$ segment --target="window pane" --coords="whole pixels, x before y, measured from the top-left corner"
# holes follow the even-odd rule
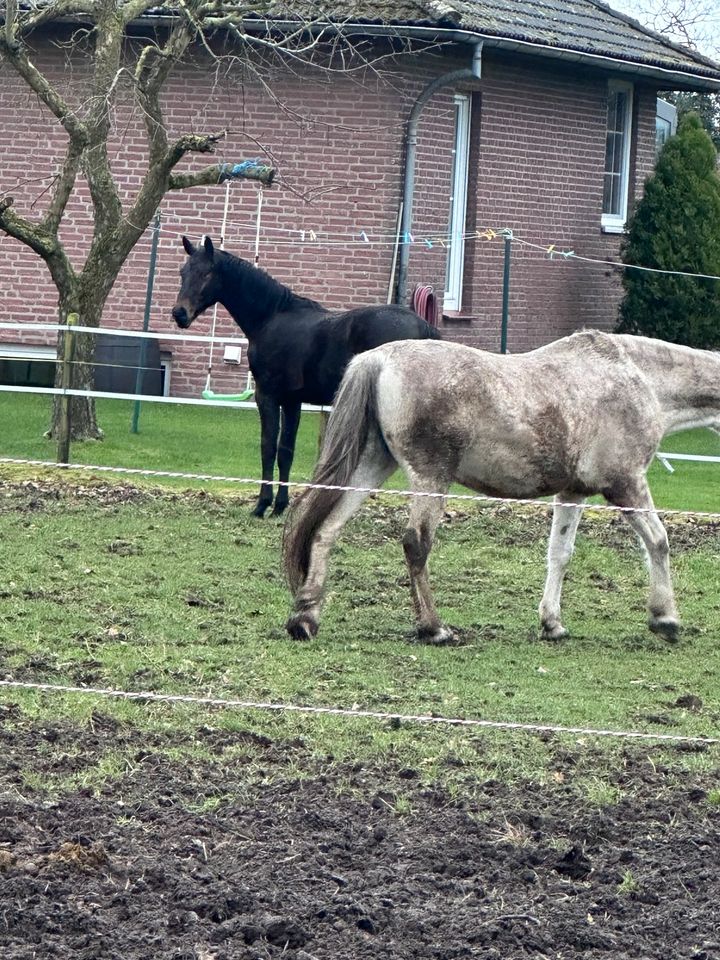
[[[658,154],[663,146],[671,136],[672,132],[672,125],[670,121],[656,115],[656,154]]]
[[[610,212],[611,203],[612,181],[612,176],[606,173],[604,179],[603,202],[603,212],[608,213]]]
[[[603,185],[603,214],[615,217],[625,217],[625,199],[627,192],[627,155],[629,127],[630,94],[627,90],[611,89],[608,96],[608,109],[605,160],[605,173]]]
[[[450,310],[460,310],[462,303],[462,289],[464,246],[464,236],[467,192],[468,154],[470,118],[470,100],[468,96],[457,94],[455,98],[455,122],[448,231],[450,241],[448,245],[446,265],[444,308]]]

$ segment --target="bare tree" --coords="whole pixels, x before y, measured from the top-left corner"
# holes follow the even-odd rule
[[[717,57],[720,53],[720,20],[718,16],[717,0],[612,0],[610,5],[636,18],[643,24],[675,41],[697,50],[708,56]]]
[[[718,15],[717,0],[614,0],[613,5],[635,17],[641,22],[671,40],[680,43],[709,57],[720,58],[720,19]],[[690,111],[697,114],[716,145],[720,149],[720,94],[669,91],[661,93],[662,97],[674,103],[680,116]]]
[[[189,132],[171,139],[163,112],[161,94],[173,68],[187,56],[193,45],[218,60],[213,34],[218,31],[234,43],[233,57],[242,59],[250,39],[245,29],[247,14],[257,16],[262,4],[224,3],[213,0],[170,0],[163,4],[161,27],[147,26],[150,11],[158,11],[156,0],[33,0],[19,4],[17,0],[4,0],[0,0],[0,59],[11,67],[65,132],[67,143],[63,160],[44,201],[45,206],[39,219],[18,210],[0,183],[0,229],[28,246],[45,262],[57,289],[60,322],[66,325],[68,314],[77,313],[84,326],[99,326],[104,305],[122,267],[167,192],[220,182],[224,165],[216,164],[178,173],[175,168],[186,155],[212,153],[225,131]],[[111,167],[108,143],[120,91],[129,92],[142,116],[149,160],[140,186],[129,202],[123,204],[121,187]],[[90,66],[90,78],[86,85],[57,80],[34,63],[33,36],[50,27],[70,34],[68,59],[84,54]],[[80,270],[75,268],[59,235],[67,206],[81,178],[87,182],[92,206],[92,224],[89,250]],[[260,49],[282,50],[293,59],[309,59],[324,38],[322,24],[298,21],[297,28],[253,37],[252,44]],[[71,386],[88,389],[93,381],[94,337],[79,337]],[[73,438],[101,437],[92,401],[73,397]],[[250,174],[254,179],[267,178],[270,167]],[[333,43],[337,45],[338,29],[332,30]]]

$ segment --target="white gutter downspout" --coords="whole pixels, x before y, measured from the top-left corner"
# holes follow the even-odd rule
[[[481,72],[483,41],[475,39],[470,41],[474,45],[472,67],[453,71],[436,78],[427,85],[417,98],[408,117],[405,159],[403,177],[403,197],[402,216],[399,234],[400,248],[397,287],[395,303],[405,304],[410,246],[408,239],[412,226],[412,212],[414,193],[418,130],[421,114],[426,104],[436,92],[445,87],[464,81],[481,79]]]

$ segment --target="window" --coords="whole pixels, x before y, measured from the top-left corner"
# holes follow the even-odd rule
[[[160,350],[161,382],[161,396],[170,396],[170,388],[172,369],[172,353]]]
[[[658,98],[656,102],[656,156],[660,154],[661,149],[670,137],[675,134],[677,125],[677,110],[675,106],[667,101]]]
[[[8,385],[21,386],[51,387],[54,385],[56,353],[56,347],[35,345],[2,343],[0,347],[0,383]]]
[[[444,310],[457,311],[461,310],[464,252],[465,244],[464,240],[467,196],[468,163],[470,132],[470,96],[457,94],[454,98],[455,121],[448,235],[450,240],[447,253],[445,290],[443,306]]]
[[[603,229],[612,232],[621,232],[624,228],[627,215],[633,90],[630,84],[611,81],[608,90],[608,103],[602,225]]]

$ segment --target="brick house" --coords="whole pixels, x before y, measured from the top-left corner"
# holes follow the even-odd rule
[[[720,91],[720,65],[664,39],[597,0],[493,0],[478,5],[463,0],[386,0],[373,4],[333,4],[333,15],[361,41],[374,66],[332,73],[276,60],[210,73],[203,48],[175,72],[166,89],[166,112],[172,131],[230,129],[217,158],[231,162],[257,155],[259,143],[279,171],[279,184],[263,193],[259,264],[295,290],[335,308],[385,301],[389,294],[406,300],[416,284],[431,284],[443,298],[442,335],[490,350],[500,346],[504,243],[485,231],[513,231],[508,348],[525,351],[585,325],[612,328],[620,293],[617,273],[606,265],[547,255],[549,245],[599,261],[616,258],[626,217],[655,161],[656,141],[670,121],[656,112],[659,90]],[[14,193],[17,208],[29,217],[64,150],[64,139],[10,69],[0,61],[0,111],[5,135],[0,146],[1,190]],[[164,203],[150,329],[176,333],[170,317],[183,256],[180,234],[220,236],[226,188],[218,185],[170,195]],[[55,294],[40,260],[12,238],[0,234],[4,268],[0,295],[5,318],[55,322]],[[141,329],[150,251],[149,231],[130,257],[107,305],[106,326]],[[197,396],[204,385],[209,349],[177,340],[161,342],[166,389],[176,395]],[[116,118],[112,157],[126,199],[138,186],[146,152],[142,125],[129,109]],[[254,253],[258,197],[256,185],[239,181],[230,190],[226,248],[248,258]],[[61,236],[78,259],[89,242],[88,197],[78,190]],[[4,355],[53,353],[52,340],[0,330]],[[67,70],[54,33],[34,37],[37,63],[61,77]],[[216,347],[212,389],[233,393],[244,384],[244,369],[222,362],[223,347]],[[216,332],[223,337],[240,333],[221,308]],[[408,127],[416,134],[415,163],[408,183]],[[192,333],[210,333],[210,312],[194,324]],[[247,22],[248,31],[266,29],[260,20]],[[294,23],[277,20],[276,29],[290,30]],[[68,82],[83,82],[80,65]],[[30,379],[42,368],[25,363]]]

